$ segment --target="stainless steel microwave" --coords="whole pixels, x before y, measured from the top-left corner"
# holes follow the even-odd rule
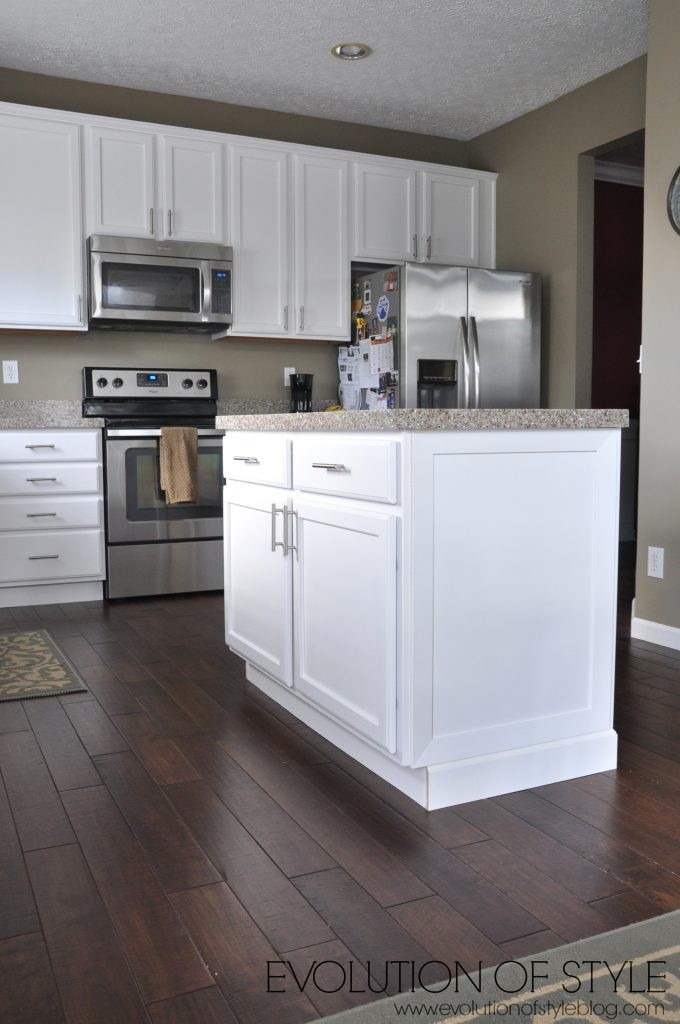
[[[136,330],[153,330],[206,331],[222,329],[232,323],[232,287],[233,255],[231,247],[206,243],[187,243],[93,234],[88,240],[89,284],[89,323],[91,327]]]

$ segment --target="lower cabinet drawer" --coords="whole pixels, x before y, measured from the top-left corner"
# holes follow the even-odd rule
[[[245,481],[273,486],[290,487],[290,441],[283,436],[246,432],[227,432],[224,441],[224,475],[227,480]]]
[[[364,438],[296,437],[293,441],[293,488],[300,490],[370,500],[394,504],[399,501],[398,484],[398,460],[399,442],[385,439]]]
[[[0,584],[85,577],[104,577],[102,532],[98,530],[64,530],[31,534],[8,533],[0,534]]]
[[[102,526],[103,501],[97,496],[81,496],[67,497],[55,494],[55,496],[19,497],[0,497],[0,531],[41,531],[65,528],[96,528]]]
[[[0,431],[0,462],[28,462],[82,460],[97,460],[100,456],[100,430],[81,429],[71,430],[40,430],[22,431],[4,430]]]
[[[56,463],[49,464],[0,465],[0,495],[24,495],[90,493],[100,493],[101,468],[96,464]]]

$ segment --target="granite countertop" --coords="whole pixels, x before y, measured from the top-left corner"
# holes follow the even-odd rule
[[[217,428],[239,431],[251,430],[264,431],[335,431],[339,432],[374,431],[421,431],[444,430],[456,431],[517,429],[524,430],[623,428],[628,426],[629,415],[627,410],[521,409],[463,409],[445,410],[397,409],[389,411],[357,411],[218,416],[216,422]]]
[[[83,418],[81,400],[2,399],[0,403],[0,429],[90,429],[103,427],[103,420],[96,418]]]

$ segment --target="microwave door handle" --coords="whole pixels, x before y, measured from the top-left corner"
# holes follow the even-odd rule
[[[201,264],[200,270],[201,280],[202,307],[201,312],[201,319],[206,322],[209,322],[211,318],[211,307],[212,303],[211,290],[211,269],[209,264]]]

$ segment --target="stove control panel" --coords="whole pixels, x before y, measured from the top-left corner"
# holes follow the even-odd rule
[[[217,375],[215,370],[160,369],[107,367],[109,368],[87,367],[84,371],[84,398],[107,398],[126,399],[158,397],[168,399],[187,399],[199,396],[205,399],[217,399]]]

